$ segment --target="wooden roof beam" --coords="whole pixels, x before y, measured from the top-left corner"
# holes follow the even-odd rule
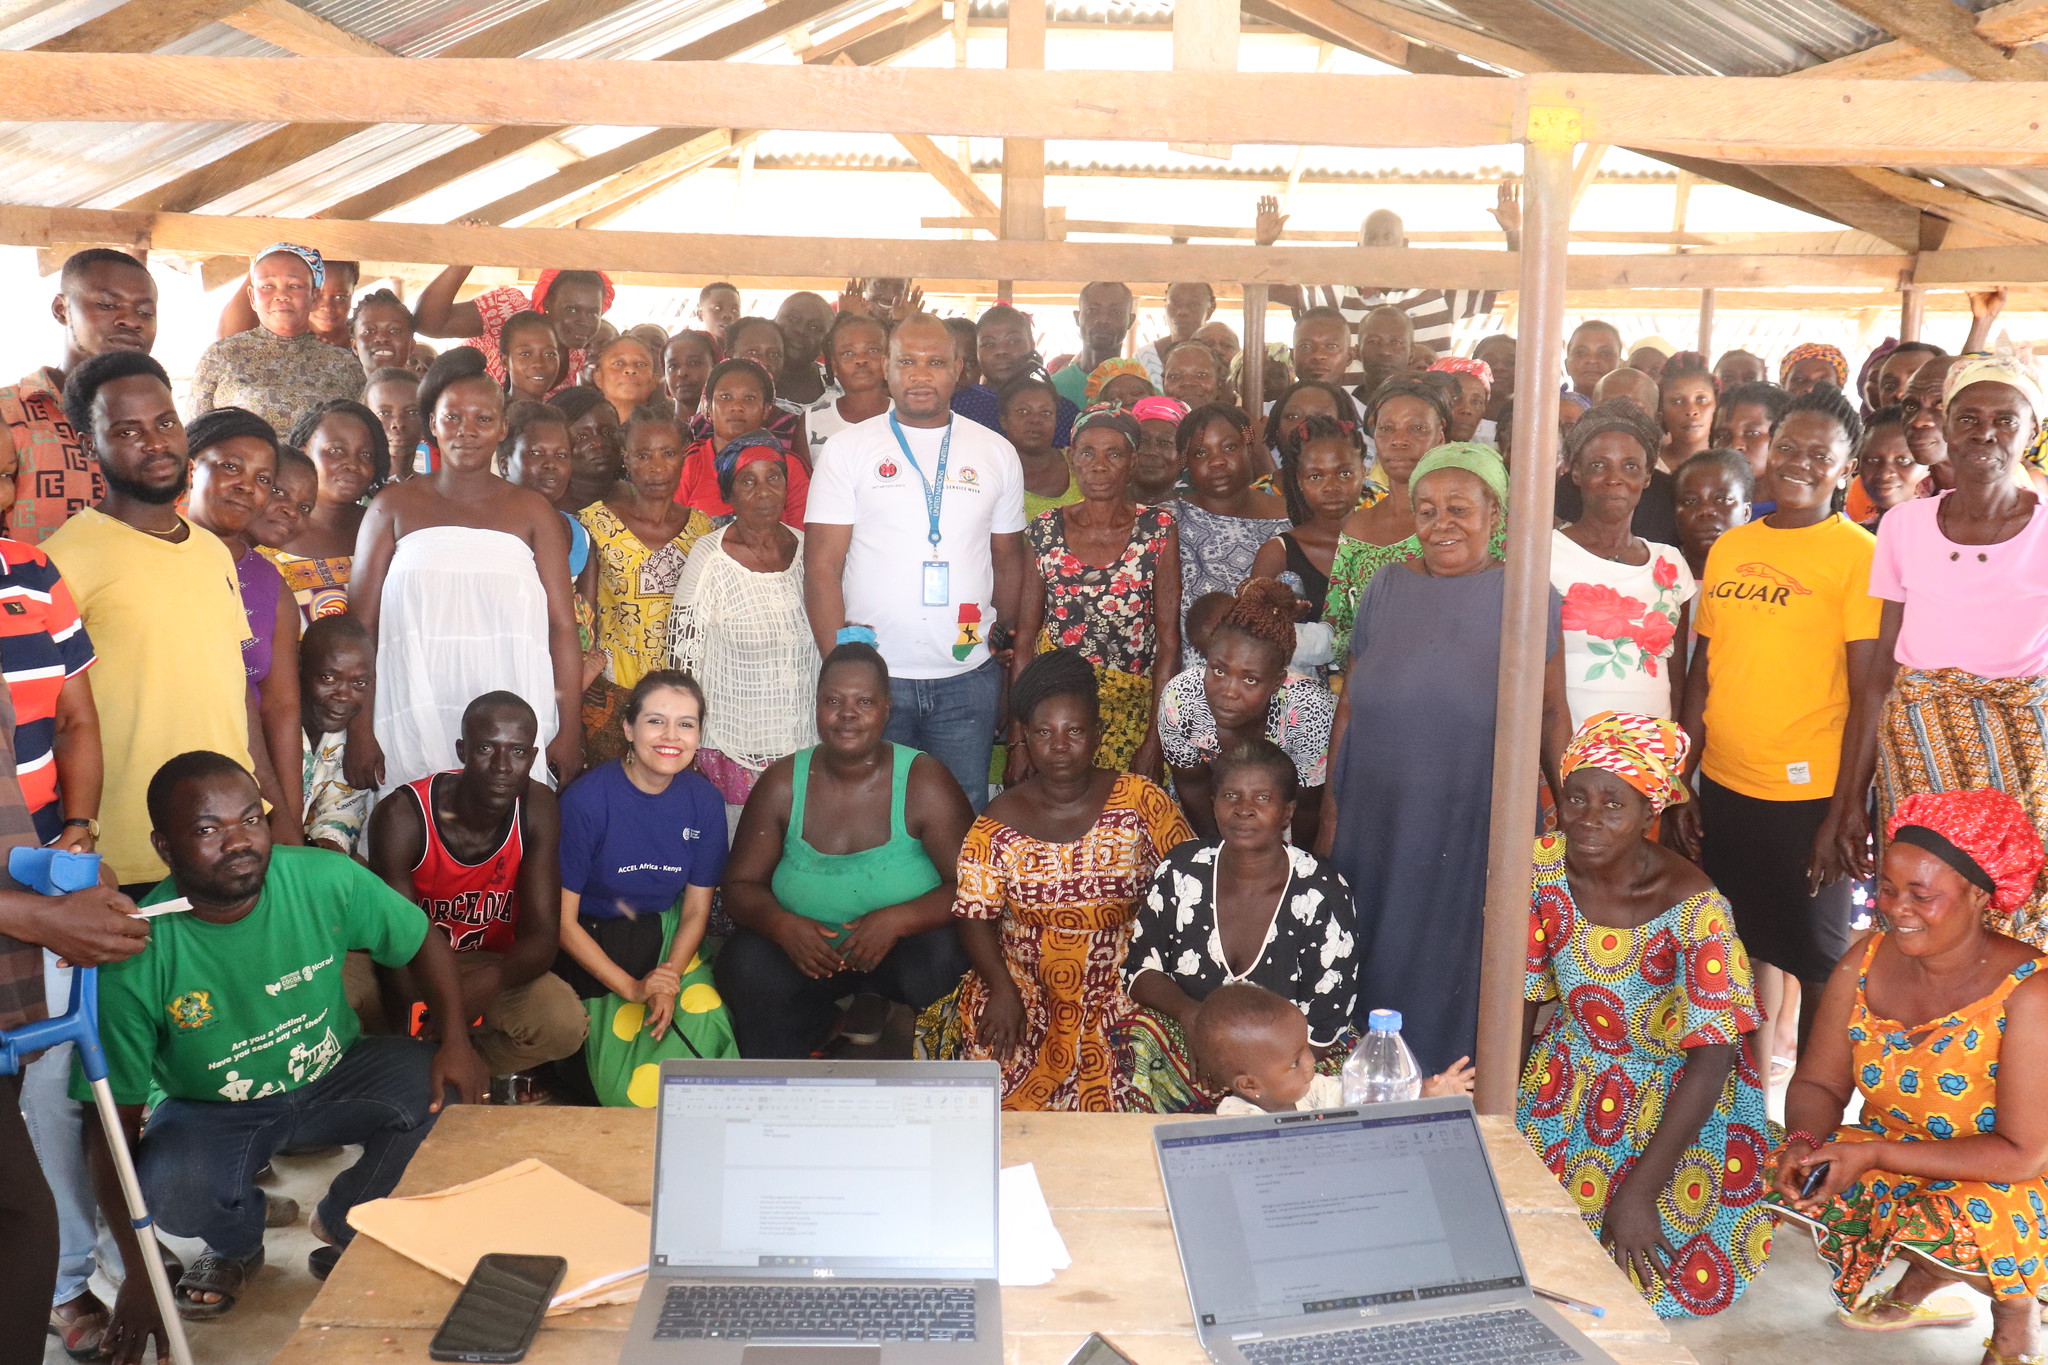
[[[125,0],[110,10],[34,47],[33,51],[59,53],[149,53],[249,4],[249,0]]]
[[[1795,78],[1846,79],[1906,79],[1942,70],[1945,63],[1908,42],[1895,39],[1859,52],[1787,74]],[[1973,15],[1974,32],[1979,39],[2003,50],[2048,38],[2048,0],[2008,0]]]
[[[220,22],[281,49],[301,56],[360,56],[389,58],[398,55],[382,46],[306,10],[288,0],[257,0],[253,3],[223,17]]]
[[[1941,62],[1980,81],[2048,80],[2048,54],[2026,45],[2005,46],[1981,36],[1977,30],[1978,18],[1948,0],[1834,0],[1838,4]]]

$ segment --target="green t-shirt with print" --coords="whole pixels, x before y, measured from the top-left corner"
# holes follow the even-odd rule
[[[416,955],[427,931],[427,918],[365,867],[336,852],[309,847],[275,846],[259,902],[246,916],[232,924],[210,924],[186,912],[152,919],[150,943],[143,953],[99,968],[100,1032],[114,1098],[120,1105],[145,1103],[153,1082],[169,1097],[227,1103],[296,1090],[326,1074],[360,1035],[359,1023],[344,994],[343,963],[346,952],[363,948],[382,966],[403,965]],[[146,907],[178,896],[173,877],[162,882],[140,902]],[[76,1066],[70,1090],[74,1099],[91,1099]]]

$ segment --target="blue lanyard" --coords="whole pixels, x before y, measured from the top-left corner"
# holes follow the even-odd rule
[[[923,486],[929,521],[929,542],[935,557],[941,542],[940,521],[952,427],[950,416],[941,444],[936,466],[936,479],[926,478],[908,444],[894,410],[889,415],[890,428],[906,460],[918,474]]]

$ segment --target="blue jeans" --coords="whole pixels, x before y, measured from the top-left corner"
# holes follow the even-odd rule
[[[1002,676],[1000,664],[991,659],[974,670],[947,678],[929,679],[890,678],[892,713],[884,737],[889,741],[919,749],[940,761],[960,784],[977,814],[989,802],[989,778]]]
[[[429,1111],[432,1045],[409,1037],[360,1037],[326,1076],[292,1091],[242,1102],[204,1102],[169,1097],[153,1113],[144,1132],[137,1160],[146,1198],[158,1225],[168,1234],[201,1239],[215,1253],[236,1259],[251,1257],[262,1247],[266,1199],[253,1183],[255,1175],[279,1149],[363,1144],[362,1157],[335,1178],[317,1210],[324,1231],[343,1245],[354,1236],[347,1213],[358,1204],[389,1195],[437,1116]]]

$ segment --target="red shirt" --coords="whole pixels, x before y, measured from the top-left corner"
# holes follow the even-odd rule
[[[438,776],[456,776],[451,772],[424,777],[406,785],[420,804],[425,832],[424,854],[413,870],[415,897],[432,924],[443,931],[456,951],[482,950],[505,954],[513,945],[517,912],[516,884],[523,853],[522,824],[524,802],[515,802],[509,830],[501,846],[476,865],[459,861],[442,842],[433,813],[431,786]]]
[[[733,508],[720,496],[712,440],[707,437],[693,444],[686,455],[675,501],[703,511],[709,518],[732,516]],[[809,473],[800,459],[787,457],[787,490],[782,521],[794,529],[803,527],[810,480]]]

